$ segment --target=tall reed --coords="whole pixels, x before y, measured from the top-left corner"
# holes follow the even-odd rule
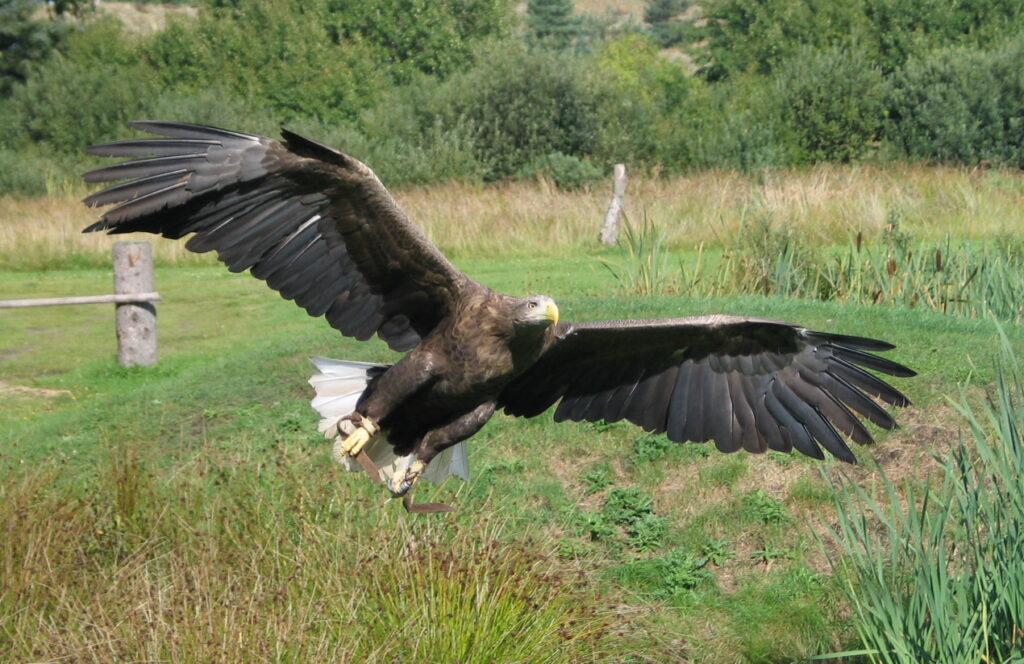
[[[871,661],[888,664],[984,662],[988,664],[1019,662],[1024,658],[1024,419],[1024,372],[1004,339],[1006,352],[993,393],[983,406],[972,406],[964,396],[957,406],[965,418],[969,433],[951,453],[936,458],[945,476],[940,488],[915,489],[907,485],[904,496],[887,480],[880,499],[850,481],[834,487],[839,520],[832,534],[841,555],[832,558],[854,611],[863,650],[844,654],[867,655]]]

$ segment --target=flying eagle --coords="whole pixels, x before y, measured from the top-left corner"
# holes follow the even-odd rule
[[[118,141],[89,148],[91,154],[132,159],[88,172],[87,182],[122,182],[85,198],[88,206],[116,204],[84,232],[148,232],[175,239],[192,234],[185,247],[198,253],[214,250],[232,273],[245,270],[347,336],[365,341],[375,335],[404,356],[391,366],[314,358],[320,373],[312,378],[323,433],[335,440],[335,456],[352,470],[356,459],[396,496],[405,496],[420,476],[440,482],[449,474],[467,475],[464,445],[499,409],[513,416],[534,417],[556,404],[554,421],[627,421],[676,441],[710,442],[723,452],[797,451],[821,460],[823,448],[844,462],[856,462],[843,436],[863,445],[874,441],[856,413],[886,430],[895,427],[894,418],[871,397],[898,407],[910,404],[902,393],[863,368],[902,378],[916,374],[905,366],[867,352],[891,350],[893,345],[872,339],[819,332],[774,320],[717,315],[649,320],[621,320],[575,323],[560,321],[556,303],[547,296],[514,297],[493,291],[458,271],[405,215],[372,170],[353,157],[284,129],[281,141],[202,125],[149,121],[130,123],[135,128],[161,137]]]

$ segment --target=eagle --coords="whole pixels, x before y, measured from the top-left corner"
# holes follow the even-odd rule
[[[283,128],[280,140],[207,126],[165,121],[141,121],[129,125],[154,136],[117,141],[91,147],[90,154],[128,159],[84,174],[89,183],[118,183],[83,199],[89,207],[114,205],[83,232],[151,233],[175,240],[191,234],[185,247],[194,252],[214,251],[231,272],[246,271],[346,336],[363,341],[376,335],[402,357],[390,365],[314,358],[313,406],[322,416],[319,429],[334,442],[334,456],[350,470],[364,469],[410,509],[409,491],[420,478],[439,481],[452,474],[467,478],[465,443],[499,410],[515,417],[536,417],[555,405],[554,421],[627,421],[678,442],[713,443],[722,452],[796,451],[821,460],[825,450],[842,461],[856,463],[844,437],[862,445],[874,442],[861,417],[886,430],[896,427],[895,420],[879,402],[900,407],[910,404],[906,396],[868,370],[902,378],[916,375],[911,369],[873,353],[895,348],[884,341],[817,331],[770,319],[716,315],[643,320],[563,321],[555,301],[546,295],[511,296],[490,289],[457,270],[410,220],[372,170],[354,157]],[[444,511],[449,507],[435,503],[422,511]]]

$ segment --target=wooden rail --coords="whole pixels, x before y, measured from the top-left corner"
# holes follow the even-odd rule
[[[0,300],[0,308],[15,308],[47,306],[84,304],[147,302],[161,301],[160,293],[152,292],[151,293],[98,295],[94,296],[61,297],[49,298],[5,300]]]
[[[155,292],[152,250],[147,242],[117,242],[113,248],[114,284],[115,293],[104,295],[25,299],[0,301],[0,308],[19,308],[43,306],[112,303],[116,304],[116,330],[118,342],[118,361],[123,367],[154,365],[158,358],[156,330],[156,311],[153,303],[161,300],[159,293]]]

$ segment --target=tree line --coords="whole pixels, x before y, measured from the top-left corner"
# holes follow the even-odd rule
[[[574,13],[572,0],[529,0],[524,16],[507,0],[207,0],[194,18],[178,18],[156,34],[136,35],[83,0],[66,0],[45,11],[36,0],[0,0],[0,192],[34,195],[51,191],[89,165],[82,152],[87,145],[124,136],[128,119],[158,118],[207,123],[272,135],[283,125],[337,146],[370,162],[389,184],[426,183],[448,179],[500,180],[545,174],[563,187],[582,186],[618,162],[665,173],[712,168],[751,169],[861,160],[916,160],[934,163],[1022,167],[1024,151],[1024,4],[1016,0],[719,0],[648,0],[642,23]]]

